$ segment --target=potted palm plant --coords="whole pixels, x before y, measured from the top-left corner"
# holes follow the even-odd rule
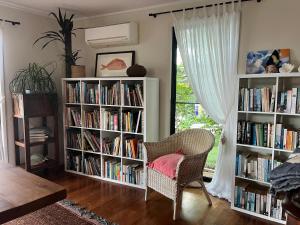
[[[41,41],[45,41],[41,47],[43,49],[51,43],[54,42],[59,42],[64,44],[64,48],[65,52],[64,57],[66,69],[66,77],[71,77],[72,71],[71,67],[76,64],[76,60],[81,57],[78,57],[78,50],[74,52],[72,52],[72,36],[76,36],[75,31],[81,28],[74,29],[73,22],[74,14],[73,14],[69,17],[67,17],[66,12],[62,14],[60,9],[59,8],[58,15],[52,11],[49,15],[54,17],[56,20],[59,26],[59,30],[57,31],[48,31],[43,33],[42,36],[37,39],[34,43],[34,45]],[[75,60],[74,62],[74,58],[78,58]]]
[[[81,58],[79,55],[79,51],[81,50],[77,50],[72,52],[71,69],[71,74],[73,78],[82,77],[86,76],[85,75],[85,66],[81,65],[78,65],[76,64],[77,60]]]

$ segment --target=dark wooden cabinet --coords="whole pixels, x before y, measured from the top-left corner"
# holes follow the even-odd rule
[[[27,171],[32,172],[40,171],[44,169],[55,168],[59,165],[59,152],[58,129],[58,111],[57,94],[13,94],[12,98],[13,98],[14,127],[15,149],[16,161],[16,165],[24,167]],[[48,137],[45,141],[35,142],[30,142],[30,133],[29,120],[34,118],[41,118],[42,122],[41,126],[48,127],[48,120],[52,119],[53,123],[52,126],[53,130],[51,133],[52,136]],[[48,158],[45,162],[32,166],[31,163],[31,153],[32,155],[31,147],[36,146],[43,146],[43,156],[49,156],[49,151],[48,146],[50,143],[54,143],[52,158]],[[24,157],[25,155],[24,163],[21,163],[20,155],[21,151],[24,151]]]

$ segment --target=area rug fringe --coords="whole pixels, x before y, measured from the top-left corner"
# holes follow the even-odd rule
[[[66,199],[59,202],[57,203],[60,205],[70,210],[76,214],[88,220],[96,225],[119,225],[111,222],[91,211],[90,211],[83,207],[69,200]]]

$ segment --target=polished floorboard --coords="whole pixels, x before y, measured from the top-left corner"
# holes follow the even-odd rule
[[[204,195],[200,188],[191,188],[185,189],[183,196],[182,208],[180,218],[176,221],[172,221],[172,201],[157,193],[152,191],[149,196],[149,199],[147,203],[144,202],[144,191],[140,189],[132,188],[121,185],[111,183],[92,179],[77,175],[62,173],[50,179],[59,184],[64,186],[67,190],[67,198],[107,219],[120,225],[263,225],[270,224],[231,210],[228,202],[212,197],[213,206],[209,207]]]

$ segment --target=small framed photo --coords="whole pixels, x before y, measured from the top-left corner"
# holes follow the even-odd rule
[[[97,52],[96,57],[95,76],[98,77],[112,77],[127,76],[126,71],[128,68],[134,64],[135,56],[135,51],[124,51],[120,52],[116,52],[98,53]]]

